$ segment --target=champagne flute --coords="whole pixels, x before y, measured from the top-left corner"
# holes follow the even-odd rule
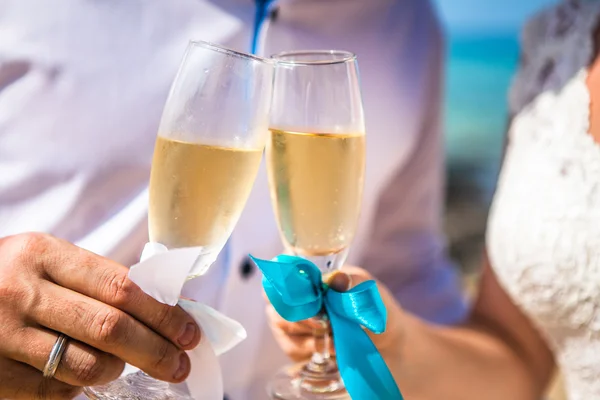
[[[150,180],[149,228],[150,240],[164,244],[169,248],[200,247],[199,256],[192,271],[197,275],[202,275],[216,259],[229,237],[238,220],[249,195],[258,170],[268,133],[268,116],[272,91],[273,61],[232,51],[209,43],[197,41],[190,42],[171,89],[162,117],[156,142]],[[86,395],[92,399],[120,399],[169,400],[192,399],[174,386],[158,381],[139,371],[135,374],[127,375],[108,385],[85,389]]]
[[[281,236],[287,251],[314,262],[325,275],[339,269],[346,260],[357,226],[361,203],[365,166],[365,128],[356,57],[351,53],[339,51],[301,51],[282,53],[272,57],[276,60],[269,138],[266,157],[273,205]],[[277,375],[269,387],[270,395],[277,399],[344,399],[348,398],[334,358],[329,353],[328,323],[326,314],[322,313],[317,319],[323,328],[315,330],[316,350],[309,363],[287,367]]]

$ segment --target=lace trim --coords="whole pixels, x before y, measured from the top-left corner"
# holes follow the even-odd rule
[[[559,4],[554,8],[543,11],[526,24],[522,34],[521,43],[522,51],[521,66],[514,79],[509,92],[509,107],[511,114],[515,115],[535,100],[538,95],[546,91],[559,91],[573,76],[573,72],[586,68],[592,60],[594,48],[593,36],[589,33],[595,30],[600,12],[600,1],[590,1],[573,0]]]

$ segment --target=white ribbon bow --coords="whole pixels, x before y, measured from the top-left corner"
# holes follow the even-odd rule
[[[197,247],[168,250],[164,245],[157,243],[147,243],[143,251],[140,262],[131,267],[129,273],[129,278],[135,283],[146,293],[160,302],[173,306],[177,304],[190,314],[202,330],[202,337],[199,345],[194,349],[187,352],[191,361],[191,373],[185,383],[191,396],[197,400],[223,400],[223,384],[218,356],[230,350],[246,338],[246,332],[242,325],[206,305],[187,300],[179,299],[180,294],[184,284],[190,275],[198,276],[192,269],[201,249]],[[124,373],[128,374],[138,370],[129,365]]]

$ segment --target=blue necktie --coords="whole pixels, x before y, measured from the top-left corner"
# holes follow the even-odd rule
[[[251,44],[251,53],[256,54],[257,50],[260,32],[263,25],[267,17],[269,11],[269,7],[276,1],[274,0],[255,0],[256,4],[256,11]]]

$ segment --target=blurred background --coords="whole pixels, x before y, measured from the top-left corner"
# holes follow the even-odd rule
[[[519,59],[519,33],[525,21],[540,9],[555,2],[551,0],[514,0],[492,1],[470,0],[434,0],[446,29],[447,38],[446,89],[445,115],[446,119],[448,184],[446,229],[449,237],[452,256],[467,273],[475,272],[479,266],[487,213],[501,161],[508,116],[507,109],[507,91]]]
[[[504,0],[500,1],[464,0],[434,0],[446,29],[447,46],[445,117],[447,160],[447,188],[445,228],[448,236],[450,253],[464,273],[465,284],[473,296],[481,260],[487,216],[500,166],[508,118],[507,93],[519,59],[519,36],[521,28],[527,19],[544,7],[553,4],[554,0]],[[561,380],[558,376],[549,392],[549,400],[565,400]]]

